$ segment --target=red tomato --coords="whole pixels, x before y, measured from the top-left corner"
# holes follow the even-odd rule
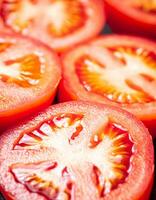
[[[1,11],[3,20],[5,25],[10,28],[17,32],[37,38],[42,41],[46,43],[57,51],[63,51],[83,41],[88,40],[98,34],[102,29],[105,22],[104,8],[104,4],[103,0],[68,0],[19,0],[11,1],[13,0],[2,0]]]
[[[16,122],[21,118],[25,116],[29,115],[33,112],[51,104],[51,103],[54,98],[56,90],[60,80],[60,64],[56,55],[52,51],[52,50],[39,43],[23,37],[4,33],[0,33],[0,129],[5,127]]]
[[[42,113],[14,128],[2,134],[0,138],[0,186],[3,193],[7,199],[26,200],[30,199],[33,200],[59,199],[64,200],[96,200],[100,199],[107,200],[148,200],[152,184],[154,167],[153,162],[153,149],[152,140],[147,130],[140,121],[127,112],[117,108],[106,105],[80,102],[70,102],[62,104],[58,104],[49,108]]]
[[[129,33],[148,36],[148,37],[152,37],[156,39],[156,1],[154,0],[125,0],[121,2],[120,0],[105,0],[105,7],[108,23],[112,29],[112,30],[116,32]]]
[[[121,107],[133,113],[146,124],[154,136],[156,136],[155,127],[156,129],[156,55],[156,43],[144,39],[133,37],[114,35],[98,38],[92,42],[74,49],[67,53],[63,57],[63,78],[60,87],[59,97],[60,101],[75,100],[79,99],[81,100],[94,101],[102,103],[106,103]]]

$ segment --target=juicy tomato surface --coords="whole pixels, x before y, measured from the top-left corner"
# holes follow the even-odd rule
[[[50,105],[54,98],[57,87],[59,83],[61,77],[60,72],[60,64],[57,57],[53,51],[38,42],[35,42],[30,39],[26,38],[13,34],[0,33],[0,130],[7,126],[17,121],[21,118],[25,116],[29,115],[38,110],[46,106]]]
[[[59,95],[59,101],[77,100],[77,99],[110,104],[121,107],[133,113],[147,125],[150,130],[154,138],[156,134],[155,130],[156,126],[156,52],[156,43],[141,38],[129,36],[110,35],[98,38],[85,45],[82,45],[68,52],[62,56],[63,68],[63,80],[61,81]]]
[[[128,33],[143,35],[150,37],[152,37],[156,39],[156,1],[154,0],[125,0],[120,3],[120,0],[105,0],[105,9],[107,17],[107,20],[109,24],[113,31],[117,32]]]
[[[6,0],[2,0],[1,7],[1,16],[5,25],[15,31],[27,35],[37,38],[43,42],[46,43],[57,51],[63,51],[83,41],[88,40],[98,34],[102,29],[105,23],[104,6],[104,0],[43,0]]]
[[[153,164],[153,148],[152,139],[149,133],[142,123],[129,113],[116,107],[107,105],[81,102],[69,102],[55,105],[50,107],[37,115],[15,127],[3,133],[0,138],[0,188],[6,199],[27,200],[50,200],[54,199],[67,200],[96,200],[100,199],[107,200],[148,200],[152,185],[154,165]]]

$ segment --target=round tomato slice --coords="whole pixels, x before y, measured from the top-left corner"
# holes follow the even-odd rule
[[[99,38],[85,45],[76,48],[67,53],[63,57],[63,79],[60,84],[59,101],[75,100],[78,99],[83,100],[94,101],[102,103],[107,103],[121,107],[131,112],[144,122],[150,128],[152,136],[156,135],[155,129],[156,127],[156,55],[156,43],[141,38],[124,36],[112,35]]]
[[[35,42],[30,39],[15,35],[8,34],[4,33],[0,33],[0,128],[3,128],[18,121],[22,117],[29,115],[33,112],[51,104],[54,98],[57,87],[59,83],[61,77],[60,72],[60,64],[56,55],[49,49],[43,45],[38,42]]]
[[[75,101],[52,106],[38,115],[26,121],[20,125],[2,134],[0,138],[0,184],[1,190],[6,198],[19,200],[24,199],[53,200],[51,199],[72,200],[96,200],[100,199],[107,200],[148,200],[152,184],[154,167],[153,162],[153,148],[151,136],[141,122],[127,112],[117,108],[106,105],[100,104],[87,103]]]
[[[105,7],[108,23],[112,29],[113,31],[118,32],[129,33],[143,35],[150,37],[156,38],[156,1],[154,0],[124,0],[121,4],[119,0],[105,0]]]
[[[102,29],[105,22],[104,8],[104,4],[103,0],[68,0],[19,0],[11,1],[13,0],[2,0],[1,11],[4,24],[14,30],[14,31],[22,33],[22,34],[31,36],[40,40],[56,50],[57,51],[63,51],[83,41],[88,40],[98,34]]]

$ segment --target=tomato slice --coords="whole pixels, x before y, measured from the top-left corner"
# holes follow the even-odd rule
[[[144,122],[151,130],[154,137],[156,133],[152,130],[156,128],[156,90],[155,92],[156,84],[156,43],[144,39],[133,37],[114,35],[99,38],[85,45],[76,48],[67,53],[62,57],[63,61],[63,79],[60,84],[59,101],[78,100],[76,99],[107,103],[121,107],[131,112]]]
[[[127,112],[117,108],[106,105],[80,102],[67,102],[69,103],[59,104],[52,106],[38,115],[26,121],[19,126],[2,134],[0,138],[0,187],[5,197],[18,200],[25,199],[36,199],[40,200],[51,199],[76,199],[94,200],[100,199],[109,200],[132,199],[143,200],[148,199],[152,184],[154,166],[153,163],[153,148],[151,136],[141,122]]]
[[[103,0],[68,0],[31,0],[23,0],[25,1],[17,0],[6,0],[8,1],[2,0],[1,10],[2,16],[3,21],[6,26],[17,32],[34,37],[49,45],[57,51],[63,51],[83,41],[88,40],[98,34],[102,29],[105,22],[104,8],[104,4]]]
[[[121,4],[119,0],[105,0],[105,9],[107,17],[108,23],[112,29],[112,30],[116,32],[129,33],[147,36],[150,37],[156,38],[156,1],[154,0],[125,0]]]
[[[0,33],[0,128],[3,128],[17,121],[21,118],[31,114],[33,112],[40,109],[45,106],[50,105],[54,98],[56,90],[60,80],[60,65],[57,56],[49,49],[43,45],[26,38],[20,36],[9,34],[4,33]]]

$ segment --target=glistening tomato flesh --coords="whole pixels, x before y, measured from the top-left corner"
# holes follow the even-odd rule
[[[120,109],[106,105],[100,104],[86,103],[77,101],[54,105],[45,110],[34,117],[23,122],[18,126],[3,133],[0,138],[0,188],[6,198],[19,200],[23,199],[42,200],[58,199],[65,200],[93,200],[97,199],[112,200],[118,200],[122,199],[127,200],[148,200],[152,184],[154,166],[153,165],[153,147],[151,137],[144,125],[129,113]]]
[[[60,64],[56,55],[48,48],[38,42],[33,41],[33,40],[12,34],[0,33],[0,129],[10,125],[24,117],[31,114],[36,111],[51,104],[54,98],[57,87],[59,83],[61,77],[60,72]]]
[[[1,7],[1,16],[5,26],[16,32],[19,32],[25,35],[28,35],[35,38],[40,40],[56,50],[57,51],[62,52],[75,45],[91,38],[98,34],[102,29],[105,23],[104,4],[103,0],[85,0],[87,1],[79,0],[43,0],[45,1],[39,0],[14,0],[16,1],[8,0],[2,0]]]
[[[152,136],[155,136],[156,108],[156,94],[155,90],[156,86],[156,43],[148,40],[136,37],[113,35],[98,38],[87,44],[75,48],[62,56],[63,64],[63,79],[60,84],[59,101],[76,100],[76,99],[94,101],[102,103],[107,103],[121,107],[131,112],[144,122],[150,128]]]

